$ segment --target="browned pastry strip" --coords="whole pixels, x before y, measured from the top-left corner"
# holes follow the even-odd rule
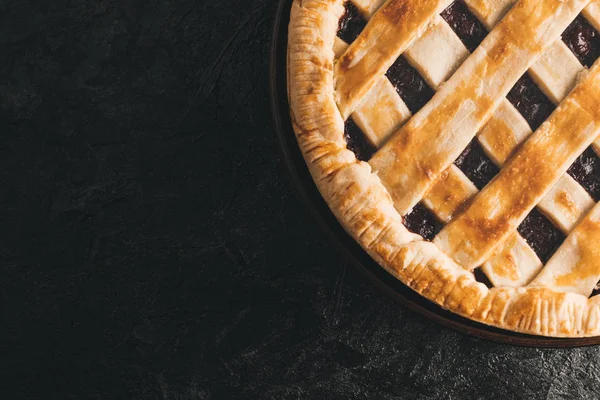
[[[544,286],[559,291],[579,293],[585,296],[590,296],[600,278],[600,204],[598,204],[574,230],[546,265],[540,274],[532,281],[531,286]]]

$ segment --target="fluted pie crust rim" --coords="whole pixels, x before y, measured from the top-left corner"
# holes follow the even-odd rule
[[[293,0],[289,27],[287,65],[288,93],[292,123],[298,143],[312,176],[325,201],[346,231],[388,272],[424,297],[455,313],[481,323],[521,333],[558,337],[587,337],[600,335],[600,295],[589,298],[579,294],[554,291],[545,287],[491,288],[476,281],[472,272],[463,268],[441,251],[434,243],[426,241],[406,229],[390,195],[368,163],[357,160],[353,152],[347,149],[344,137],[344,121],[336,103],[334,87],[334,43],[338,21],[343,11],[343,0]]]

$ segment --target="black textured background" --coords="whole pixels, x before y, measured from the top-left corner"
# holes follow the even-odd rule
[[[269,115],[267,61],[276,0],[197,1],[187,0],[118,0],[68,1],[0,0],[0,388],[3,399],[320,399],[506,398],[545,399],[598,398],[600,349],[552,350],[513,348],[457,334],[405,310],[377,291],[342,260],[313,223],[281,164]]]

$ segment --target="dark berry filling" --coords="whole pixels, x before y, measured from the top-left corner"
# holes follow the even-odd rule
[[[563,40],[583,65],[590,67],[600,55],[600,35],[581,15],[572,22],[562,35]]]
[[[528,74],[524,74],[516,83],[507,96],[507,98],[515,107],[526,120],[534,132],[551,114],[555,108],[554,104],[545,96],[541,90],[533,81]]]
[[[416,113],[433,97],[434,92],[416,70],[401,56],[395,62],[388,70],[386,75],[395,88],[399,95],[405,103],[411,112]]]
[[[356,154],[356,158],[362,161],[368,161],[372,156],[376,150],[375,146],[370,142],[362,131],[356,124],[351,117],[345,122],[344,135],[347,144],[347,148]]]
[[[355,5],[354,5],[349,1],[345,3],[345,11],[339,21],[337,35],[341,39],[350,44],[357,38],[367,24],[367,20],[360,12]]]
[[[488,288],[492,288],[494,286],[493,285],[486,275],[485,275],[481,269],[482,268],[478,268],[473,271],[473,273],[476,281],[485,284]]]
[[[600,289],[595,288],[592,292],[590,296],[591,297],[593,297],[599,294],[600,294]],[[596,286],[600,286],[600,282],[598,282]]]
[[[565,238],[564,234],[546,217],[535,208],[519,226],[518,231],[538,256],[543,263],[547,262],[560,246],[563,242]]]
[[[487,156],[477,140],[478,139],[474,139],[458,158],[455,163],[475,185],[479,190],[483,189],[499,172],[498,168]]]
[[[441,17],[446,21],[470,52],[474,52],[475,50],[487,36],[488,32],[481,22],[473,15],[465,4],[463,0],[456,0],[441,13]]]
[[[423,205],[420,203],[415,206],[411,212],[404,217],[404,225],[412,232],[418,234],[427,240],[432,240],[441,230],[443,226],[434,214]]]
[[[576,181],[580,183],[583,188],[585,188],[590,195],[596,202],[600,201],[600,158],[592,148],[588,148],[585,152],[581,154],[569,169],[568,172]]]

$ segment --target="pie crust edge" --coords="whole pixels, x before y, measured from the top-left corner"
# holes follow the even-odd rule
[[[293,0],[289,27],[287,65],[288,93],[292,123],[301,150],[317,187],[328,205],[345,230],[385,269],[405,284],[429,300],[457,314],[488,325],[528,334],[561,337],[583,337],[600,335],[600,295],[590,298],[574,293],[564,293],[541,287],[503,288],[489,288],[475,280],[473,274],[454,262],[433,244],[408,231],[394,207],[392,199],[368,163],[358,161],[353,152],[347,150],[344,136],[344,122],[335,102],[333,76],[334,55],[333,45],[339,19],[343,12],[343,0]]]

